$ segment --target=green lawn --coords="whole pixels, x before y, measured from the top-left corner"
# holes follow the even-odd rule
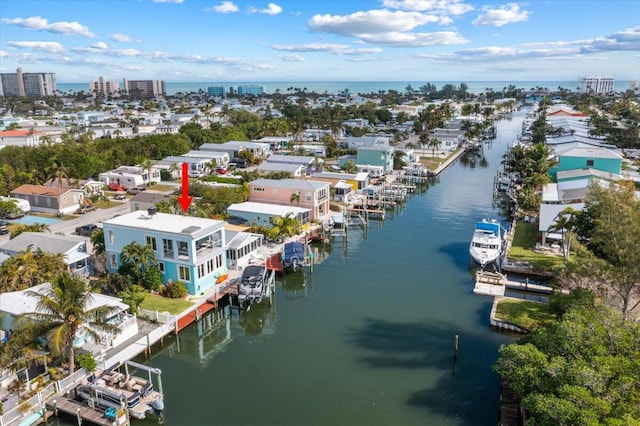
[[[94,203],[92,204],[96,207],[101,209],[105,209],[121,205],[124,202],[119,201],[115,201],[110,199],[108,200],[102,201]],[[123,201],[126,202],[126,200]]]
[[[174,190],[180,187],[175,185],[159,184],[154,184],[156,185],[149,186],[148,189],[156,191],[165,192],[169,192]]]
[[[176,314],[181,312],[193,305],[192,302],[182,299],[172,299],[152,294],[148,294],[141,306],[142,309],[162,312],[168,312],[172,314]]]
[[[538,233],[536,224],[525,222],[517,222],[514,236],[508,256],[510,258],[521,260],[528,261],[533,265],[534,269],[552,270],[556,270],[564,264],[564,259],[560,256],[553,256],[534,252],[533,249],[535,247],[537,234]]]
[[[505,299],[500,299],[498,303],[495,314],[496,318],[524,328],[530,330],[538,326],[544,326],[551,325],[555,320],[555,316],[549,312],[549,305],[542,303],[523,300]]]

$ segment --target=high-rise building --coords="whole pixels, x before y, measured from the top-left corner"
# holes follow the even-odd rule
[[[264,94],[264,86],[258,85],[239,85],[237,88],[237,94],[240,95],[253,95],[260,96]]]
[[[111,80],[105,80],[101,75],[97,81],[91,81],[89,84],[89,90],[92,95],[101,95],[106,97],[111,96],[119,96],[120,92],[119,83],[115,81]]]
[[[630,80],[628,90],[629,90],[633,91],[636,95],[640,94],[640,80]]]
[[[208,86],[206,87],[206,91],[209,95],[216,96],[226,96],[228,92],[228,88],[225,86]]]
[[[160,97],[164,97],[166,93],[165,82],[160,80],[130,80],[124,79],[124,89],[128,95],[136,99],[147,99]]]
[[[0,96],[11,96],[37,98],[48,96],[55,96],[57,89],[56,79],[54,73],[23,73],[21,68],[18,68],[16,73],[4,73],[0,74]]]
[[[580,81],[580,92],[584,93],[601,94],[605,94],[610,93],[614,91],[614,78],[610,76],[601,76],[597,75],[595,76],[583,77]]]

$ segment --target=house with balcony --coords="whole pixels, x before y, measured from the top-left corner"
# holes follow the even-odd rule
[[[593,169],[610,174],[620,175],[623,158],[621,154],[606,148],[591,146],[584,147],[579,145],[578,147],[571,147],[564,150],[556,150],[555,153],[558,160],[558,164],[550,169],[550,173],[554,181],[557,181],[558,173],[578,170]]]
[[[215,286],[218,278],[227,272],[224,221],[163,213],[156,213],[155,208],[147,211],[137,211],[118,216],[103,222],[107,266],[110,273],[116,273],[122,263],[120,255],[124,247],[134,241],[142,245],[150,245],[155,252],[157,265],[162,275],[163,283],[180,282],[185,285],[190,296],[200,294]]]
[[[25,184],[16,188],[9,193],[11,197],[28,201],[31,207],[31,212],[37,212],[57,215],[74,213],[79,207],[85,196],[83,189],[79,188],[71,188],[64,186],[49,186],[41,185]]]
[[[24,232],[13,238],[8,241],[0,247],[0,253],[10,257],[18,255],[19,253],[29,249],[33,251],[40,249],[44,252],[52,254],[62,254],[65,262],[70,273],[78,274],[84,276],[90,275],[90,263],[91,255],[87,250],[87,239],[82,237],[38,232]]]
[[[117,326],[117,331],[109,332],[98,332],[99,338],[96,342],[81,329],[76,335],[73,343],[74,347],[81,348],[96,354],[125,342],[138,333],[138,327],[135,315],[128,313],[129,306],[119,298],[98,293],[92,293],[84,309],[88,310],[103,306],[112,306],[117,308],[115,313],[104,321]],[[28,313],[37,312],[37,298],[33,297],[30,292],[45,294],[51,289],[51,283],[45,283],[20,291],[0,293],[0,320],[1,328],[4,332],[17,328],[16,323],[21,315]]]
[[[284,179],[280,180],[266,179],[257,179],[249,183],[249,197],[248,201],[254,202],[288,206],[293,206],[310,209],[310,221],[320,221],[323,217],[329,213],[330,189],[330,184],[327,182],[303,179]]]
[[[387,174],[393,171],[394,148],[389,146],[379,145],[374,145],[370,146],[365,146],[357,148],[357,155],[353,156],[349,155],[338,158],[338,166],[342,169],[349,160],[353,161],[356,166],[361,166],[358,171],[381,170],[381,174]]]

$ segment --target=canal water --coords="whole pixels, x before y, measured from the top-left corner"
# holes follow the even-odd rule
[[[492,202],[492,183],[506,149],[519,133],[524,112],[515,112],[512,117],[497,122],[497,139],[478,155],[465,156],[445,170],[427,190],[412,197],[403,209],[398,209],[383,222],[372,222],[367,231],[351,231],[348,243],[337,241],[317,248],[326,257],[314,267],[312,276],[290,275],[278,280],[274,306],[257,306],[239,316],[237,311],[213,328],[200,323],[154,347],[152,357],[142,361],[162,370],[167,425],[496,425],[498,412],[499,378],[492,370],[500,345],[510,343],[514,339],[489,329],[489,315],[493,299],[473,294],[473,277],[469,270],[468,247],[476,220],[500,217]],[[457,360],[453,356],[455,335],[460,336]],[[154,417],[134,424],[156,424]]]

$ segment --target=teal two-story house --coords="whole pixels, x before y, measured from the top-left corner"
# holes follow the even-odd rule
[[[134,241],[142,245],[149,244],[155,253],[157,264],[165,284],[171,281],[184,283],[190,295],[201,294],[214,286],[218,278],[227,272],[225,245],[224,221],[161,213],[156,213],[154,208],[147,211],[137,211],[122,215],[103,222],[105,245],[107,264],[110,273],[116,273],[121,265],[121,253],[124,247]]]
[[[357,154],[355,158],[352,156],[345,156],[338,159],[338,166],[342,168],[349,160],[353,161],[360,171],[366,171],[367,166],[371,166],[373,168],[382,168],[382,173],[387,174],[393,172],[394,156],[394,148],[387,145],[373,145],[369,146],[357,147]]]
[[[571,179],[584,179],[584,175],[592,174],[591,171],[596,170],[608,175],[619,175],[621,171],[623,157],[619,154],[609,149],[600,147],[574,147],[557,153],[558,160],[558,164],[550,169],[550,173],[555,183],[560,179],[564,180]],[[585,173],[577,173],[577,171],[582,171]],[[573,173],[562,173],[571,171]]]

